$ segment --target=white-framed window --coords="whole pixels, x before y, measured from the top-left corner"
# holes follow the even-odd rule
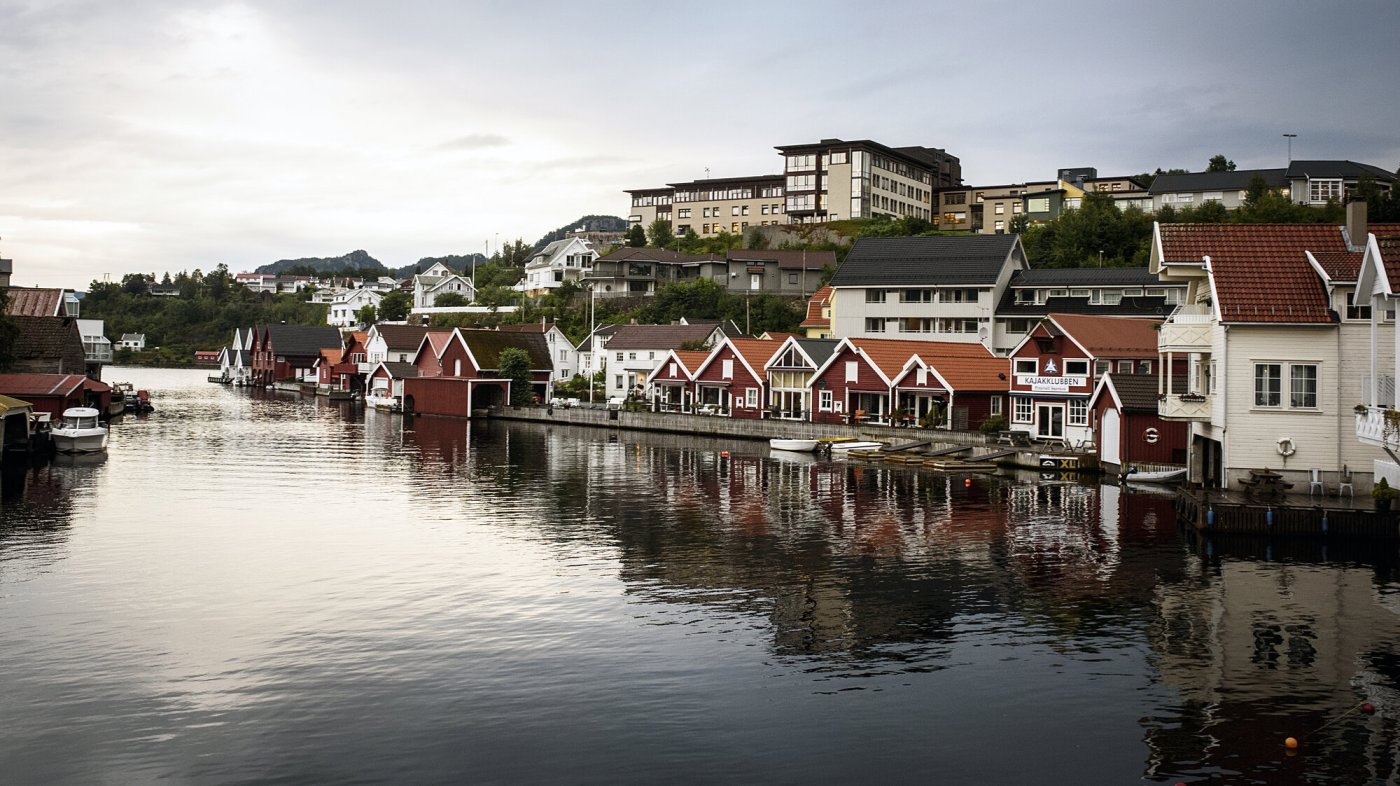
[[[1349,292],[1346,296],[1346,320],[1370,320],[1372,315],[1372,308],[1369,304],[1363,305],[1356,305],[1356,292]]]
[[[721,373],[722,379],[732,379],[734,375],[734,363],[733,359],[722,359],[722,369]]]
[[[1292,364],[1290,368],[1290,396],[1289,407],[1295,409],[1316,409],[1318,405],[1318,366],[1314,364]]]
[[[865,320],[865,330],[869,333],[880,333],[885,332],[885,322],[884,318],[872,317]]]
[[[819,408],[822,411],[831,411],[833,400],[833,392],[829,390],[820,390],[818,398]]]
[[[628,359],[631,360],[636,360],[637,358],[637,353],[635,352],[629,352],[628,355]]]
[[[746,389],[746,406],[750,409],[757,409],[759,404],[759,389],[751,387]]]
[[[1117,373],[1122,374],[1131,374],[1133,369],[1133,361],[1129,360],[1119,360],[1117,363]]]
[[[1005,215],[1005,203],[998,202],[994,206],[994,215]]]
[[[882,289],[867,289],[865,292],[865,303],[886,303],[886,291]]]
[[[1002,414],[1003,406],[1001,396],[993,396],[989,401],[989,415],[999,416]]]
[[[1021,374],[1032,375],[1036,373],[1038,360],[1035,358],[1017,358],[1014,362],[1014,369],[1016,374]]]
[[[1033,419],[1033,414],[1032,399],[1025,397],[1013,397],[1013,423],[1031,423]]]
[[[1254,369],[1254,407],[1282,407],[1282,365],[1275,363],[1256,363]]]
[[[1068,425],[1073,426],[1088,426],[1088,405],[1086,400],[1080,399],[1070,399],[1068,409]]]
[[[1308,184],[1309,190],[1309,203],[1324,203],[1330,200],[1340,201],[1343,194],[1342,179],[1310,179]]]
[[[624,359],[624,353],[618,352],[616,355],[616,361],[621,363]]]
[[[1065,360],[1063,366],[1064,370],[1063,373],[1068,376],[1088,376],[1089,365],[1087,360]]]
[[[858,381],[859,373],[859,362],[854,360],[846,361],[845,368],[845,382],[854,382]]]

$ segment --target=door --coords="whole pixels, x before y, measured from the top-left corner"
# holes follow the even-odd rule
[[[1041,439],[1053,439],[1064,440],[1065,409],[1063,404],[1051,404],[1039,403],[1037,407],[1037,436]]]
[[[763,275],[760,273],[750,273],[750,284],[749,289],[753,291],[761,290]]]
[[[1101,457],[1101,461],[1105,463],[1122,464],[1120,436],[1120,416],[1116,409],[1106,409],[1100,421],[1099,442]]]

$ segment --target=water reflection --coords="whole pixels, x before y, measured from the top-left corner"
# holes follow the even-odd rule
[[[221,390],[194,376],[141,385],[158,391],[158,413],[114,428],[110,461],[98,467],[49,466],[9,485],[0,506],[0,610],[14,634],[0,639],[0,656],[14,685],[0,719],[15,735],[0,744],[0,768],[31,781],[186,780],[484,781],[653,782],[664,779],[830,782],[927,779],[959,783],[1396,782],[1400,596],[1394,544],[1199,540],[1180,533],[1167,494],[1044,478],[952,475],[768,453],[759,442],[391,415],[290,394]],[[1365,699],[1383,708],[1377,717],[1345,712]],[[1279,744],[1289,734],[1306,742],[1291,759]]]

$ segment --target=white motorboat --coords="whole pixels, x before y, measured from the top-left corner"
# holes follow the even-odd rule
[[[83,407],[65,409],[61,423],[52,427],[50,433],[56,450],[65,453],[98,453],[106,450],[108,439],[108,429],[100,422],[98,409]]]
[[[812,452],[818,444],[818,440],[814,439],[795,439],[773,438],[769,440],[771,449],[798,452]]]
[[[1166,470],[1158,471],[1140,471],[1135,468],[1131,468],[1122,476],[1124,480],[1136,483],[1173,483],[1185,480],[1187,475],[1187,469]]]
[[[884,447],[885,443],[881,442],[852,440],[850,441],[833,441],[828,443],[832,452],[835,453],[845,452],[853,450],[879,449]]]

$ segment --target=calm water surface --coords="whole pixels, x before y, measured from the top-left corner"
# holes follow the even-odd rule
[[[116,423],[105,461],[65,460],[5,479],[0,536],[0,780],[17,783],[660,782],[1071,784],[1162,783],[1400,783],[1400,587],[1393,545],[1190,541],[1175,527],[1170,498],[1109,487],[974,478],[766,456],[764,445],[594,430],[399,418],[291,395],[229,390],[203,382],[203,372],[109,369],[106,376],[153,389],[157,413]],[[1284,756],[1283,737],[1302,739],[1298,755]],[[1380,706],[1375,717],[1349,711],[1365,700]]]

